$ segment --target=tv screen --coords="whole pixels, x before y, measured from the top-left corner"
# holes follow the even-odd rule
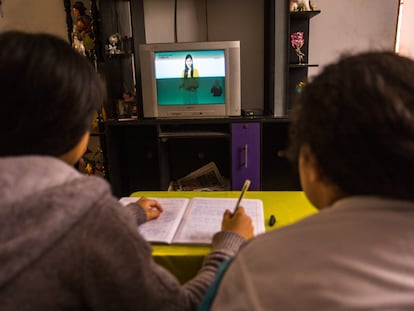
[[[155,73],[158,105],[202,104],[224,104],[225,78],[225,61],[224,50],[209,50],[205,51],[189,51],[155,52]]]
[[[240,46],[238,41],[224,41],[218,42],[167,43],[161,44],[149,44],[140,46],[141,72],[143,99],[144,117],[174,118],[199,117],[224,117],[240,115]]]

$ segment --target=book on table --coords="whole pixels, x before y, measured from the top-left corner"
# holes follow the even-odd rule
[[[202,244],[207,245],[211,244],[213,235],[217,232],[221,230],[221,225],[223,214],[226,209],[233,211],[238,198],[209,198],[205,197],[183,198],[174,198],[151,198],[156,200],[162,205],[164,210],[158,218],[147,222],[139,226],[138,230],[149,242],[169,244]],[[264,222],[263,203],[260,199],[243,199],[241,203],[247,213],[252,219],[255,235],[265,232]],[[139,197],[124,197],[120,199],[120,203],[124,205],[137,201]]]

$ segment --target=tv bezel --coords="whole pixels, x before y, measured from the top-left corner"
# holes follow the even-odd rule
[[[168,118],[172,119],[189,118],[223,118],[241,115],[241,92],[240,59],[240,41],[210,41],[206,42],[191,42],[169,43],[162,43],[140,44],[140,60],[143,108],[143,118]],[[155,71],[155,52],[180,51],[186,51],[190,52],[198,50],[224,50],[225,64],[225,99],[223,104],[189,104],[161,106],[158,105]]]

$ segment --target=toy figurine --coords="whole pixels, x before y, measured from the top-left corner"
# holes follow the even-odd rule
[[[124,53],[122,49],[122,42],[121,35],[117,33],[114,33],[108,37],[108,44],[106,48],[107,53],[110,54],[122,54]]]
[[[310,11],[312,10],[310,2],[310,0],[290,0],[290,5],[289,9],[291,12],[300,11]]]

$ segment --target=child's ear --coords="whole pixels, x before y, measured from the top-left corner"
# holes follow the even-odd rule
[[[299,159],[302,169],[305,170],[309,180],[313,182],[317,182],[321,179],[321,175],[317,160],[311,148],[308,144],[305,144],[301,146]]]

